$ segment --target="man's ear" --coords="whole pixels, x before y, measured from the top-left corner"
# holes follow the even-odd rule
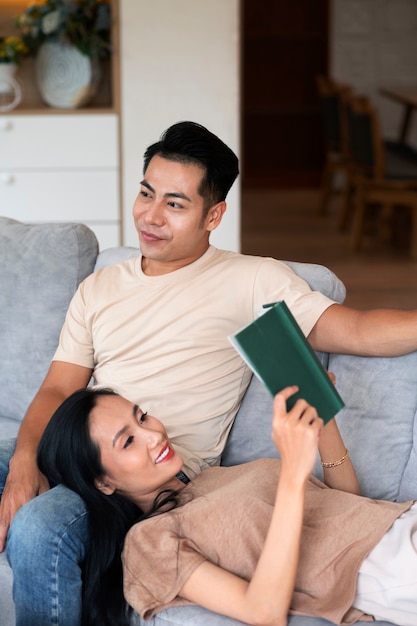
[[[95,487],[104,494],[107,495],[111,495],[115,492],[115,488],[113,487],[102,478],[95,478],[94,481]]]
[[[226,210],[226,206],[227,206],[225,201],[222,201],[210,207],[206,220],[206,228],[208,231],[212,231],[216,229],[220,223],[224,214]]]

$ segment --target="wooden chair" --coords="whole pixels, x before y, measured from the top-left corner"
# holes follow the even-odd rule
[[[349,149],[353,160],[352,181],[355,191],[351,246],[355,250],[359,250],[364,232],[366,212],[370,206],[375,206],[379,209],[376,214],[377,225],[380,231],[392,230],[393,221],[397,207],[408,207],[411,212],[411,256],[417,258],[417,152],[404,143],[392,141],[384,141],[381,135],[379,116],[369,98],[355,96],[346,102],[346,116],[348,127]]]
[[[326,151],[326,160],[322,176],[321,189],[318,210],[319,214],[326,215],[328,208],[329,200],[334,191],[334,179],[336,174],[341,174],[342,183],[341,194],[341,208],[338,225],[341,230],[345,229],[350,211],[351,194],[352,190],[351,182],[352,164],[348,146],[347,121],[345,116],[344,103],[346,99],[352,92],[350,87],[340,84],[329,78],[320,75],[316,79],[322,110],[323,127]]]

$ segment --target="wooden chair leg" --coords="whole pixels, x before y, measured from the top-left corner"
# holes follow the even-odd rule
[[[354,201],[354,187],[352,183],[348,174],[346,174],[346,179],[344,188],[342,194],[341,205],[338,222],[338,230],[343,231],[346,229],[350,215],[352,211],[352,205]]]
[[[351,247],[354,251],[358,251],[360,248],[364,225],[365,207],[365,199],[363,190],[359,187],[356,191],[356,196],[354,205],[354,209],[352,230],[351,243]]]
[[[378,226],[379,236],[382,242],[391,242],[393,235],[393,214],[394,208],[391,203],[381,203],[380,212],[380,217],[378,221]]]
[[[417,204],[411,208],[411,235],[410,250],[410,254],[411,258],[417,259]]]
[[[318,214],[322,216],[327,214],[329,195],[330,196],[332,188],[333,176],[333,171],[331,167],[327,164],[326,164],[322,177],[318,208]]]

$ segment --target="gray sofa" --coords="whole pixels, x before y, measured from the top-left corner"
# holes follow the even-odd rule
[[[70,299],[80,281],[97,267],[122,260],[138,253],[134,248],[114,248],[98,253],[97,242],[92,232],[84,226],[72,224],[50,224],[28,225],[0,217],[0,377],[2,390],[0,396],[0,439],[15,436],[25,410],[35,393],[48,367],[57,342],[60,328]],[[364,495],[392,500],[417,499],[417,352],[406,356],[389,359],[379,358],[363,358],[340,355],[319,355],[324,364],[336,374],[338,388],[347,405],[336,417],[357,470]],[[270,439],[270,420],[272,400],[257,379],[253,378],[245,396],[229,438],[222,462],[228,465],[248,461],[261,456],[274,456],[275,452]],[[153,626],[236,626],[237,622],[193,606],[165,610],[152,620]],[[291,263],[289,264],[313,286],[341,302],[345,294],[344,285],[327,269],[318,265]],[[3,553],[0,557],[0,620],[2,626],[14,626],[14,610],[11,593],[12,573]],[[325,620],[292,616],[289,621],[292,626],[325,626]],[[320,477],[320,463],[314,472]],[[134,624],[143,624],[136,615]]]

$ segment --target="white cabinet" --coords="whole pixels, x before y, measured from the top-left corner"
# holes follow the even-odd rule
[[[118,118],[116,114],[78,114],[72,115],[0,115],[0,215],[28,222],[72,221],[85,223],[96,233],[101,249],[120,244],[121,236],[120,184]]]

